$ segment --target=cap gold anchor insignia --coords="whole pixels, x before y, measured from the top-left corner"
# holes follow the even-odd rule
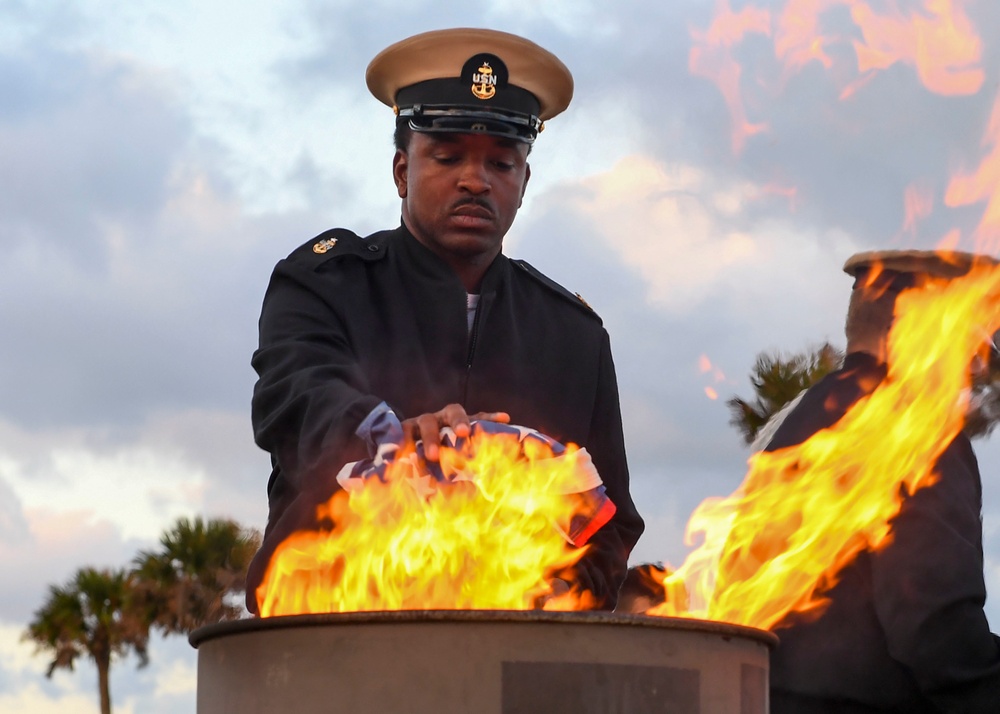
[[[495,95],[496,91],[497,78],[493,75],[493,70],[488,62],[484,62],[478,69],[478,73],[473,74],[472,81],[472,94],[477,98],[481,100],[487,100],[491,98]]]
[[[330,239],[326,238],[319,241],[313,245],[313,251],[318,254],[324,254],[337,245],[337,238]]]

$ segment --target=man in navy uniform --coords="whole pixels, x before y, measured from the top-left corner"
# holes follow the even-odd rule
[[[775,714],[942,714],[948,712],[994,714],[1000,711],[1000,638],[992,634],[983,609],[986,596],[983,567],[980,472],[969,439],[961,432],[936,460],[937,482],[905,495],[899,512],[892,520],[884,548],[862,551],[835,576],[836,583],[821,595],[830,601],[821,613],[791,613],[772,629],[781,641],[771,657],[771,711]],[[975,262],[997,263],[984,257],[961,253],[946,255],[923,251],[884,251],[858,254],[847,260],[844,270],[856,278],[846,321],[847,351],[843,366],[810,388],[782,418],[764,450],[773,451],[800,444],[820,430],[833,426],[853,405],[873,391],[887,376],[888,342],[897,296],[904,290],[965,275]]]
[[[573,77],[558,58],[528,40],[502,32],[458,28],[417,35],[386,48],[368,65],[367,84],[374,96],[394,109],[397,117],[392,173],[402,205],[401,226],[362,238],[345,229],[333,229],[307,242],[276,266],[262,306],[259,347],[252,360],[259,377],[254,391],[252,415],[256,443],[271,454],[273,469],[268,486],[270,513],[262,547],[248,573],[248,607],[256,611],[256,593],[274,548],[295,529],[315,526],[315,508],[338,489],[335,476],[343,464],[365,458],[373,448],[372,426],[390,409],[401,421],[408,440],[422,440],[427,458],[435,459],[440,430],[448,426],[461,436],[468,432],[470,418],[510,421],[588,450],[616,509],[614,517],[591,538],[588,551],[571,571],[552,574],[556,590],[571,585],[591,592],[597,607],[613,609],[629,555],[644,527],[630,496],[617,386],[609,339],[598,316],[583,301],[524,262],[505,257],[501,244],[515,217],[531,174],[526,158],[543,122],[565,110],[573,94]]]

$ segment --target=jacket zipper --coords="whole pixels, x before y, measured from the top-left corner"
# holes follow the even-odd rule
[[[481,315],[483,311],[483,297],[481,296],[476,312],[469,340],[469,346],[467,356],[465,376],[463,385],[462,396],[462,402],[465,406],[468,401],[468,384],[472,366],[477,339]]]

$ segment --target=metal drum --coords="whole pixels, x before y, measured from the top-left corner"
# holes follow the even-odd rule
[[[309,714],[763,714],[768,711],[768,650],[778,641],[772,634],[751,628],[706,621],[586,612],[455,611],[408,611],[292,616],[221,623],[196,630],[189,640],[198,650],[197,714],[244,714],[289,712]]]

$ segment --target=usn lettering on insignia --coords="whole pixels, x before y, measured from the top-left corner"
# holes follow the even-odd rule
[[[334,247],[337,243],[337,238],[331,239],[323,239],[313,245],[313,251],[318,254],[324,254]]]
[[[472,74],[472,92],[478,99],[485,100],[492,98],[496,94],[497,77],[493,74],[493,70],[487,61],[479,67],[478,72]]]

